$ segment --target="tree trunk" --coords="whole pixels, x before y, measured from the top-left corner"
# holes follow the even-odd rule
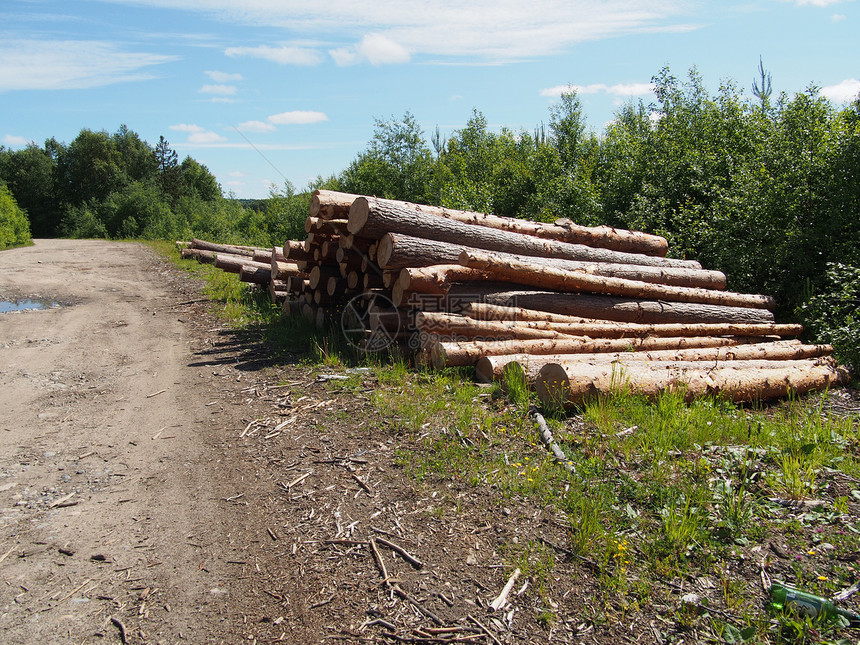
[[[470,282],[485,281],[490,279],[489,273],[477,270],[465,268],[457,264],[412,268],[408,267],[401,270],[398,276],[398,282],[403,290],[427,293],[444,294],[448,292],[453,284],[457,282]]]
[[[195,259],[201,263],[214,264],[218,254],[214,251],[186,248],[180,250],[180,257],[184,259]],[[248,256],[240,256],[244,258]]]
[[[351,203],[359,196],[335,191],[325,190],[317,190],[312,194],[309,210],[311,216],[326,219],[345,218],[348,214]]]
[[[389,232],[401,233],[427,239],[458,244],[464,243],[474,248],[533,256],[600,262],[607,262],[653,266],[669,266],[702,269],[698,262],[643,255],[537,238],[532,236],[469,224],[427,213],[409,206],[396,205],[373,198],[359,197],[350,208],[349,231],[354,234],[378,238]]]
[[[486,294],[481,302],[508,307],[516,307],[570,316],[620,322],[656,323],[768,323],[774,320],[773,314],[767,310],[716,305],[658,301],[584,294],[521,290],[523,291],[502,291]]]
[[[459,254],[465,249],[462,245],[423,239],[397,233],[387,233],[380,239],[377,254],[377,261],[380,267],[390,270],[399,270],[410,267],[423,267],[435,265],[459,265]]]
[[[488,382],[501,378],[505,366],[511,363],[519,364],[530,384],[534,381],[540,369],[547,363],[555,363],[564,364],[573,362],[598,363],[620,362],[624,364],[641,361],[703,361],[713,365],[713,361],[751,360],[755,359],[776,361],[815,358],[832,354],[832,347],[828,345],[804,345],[795,340],[789,340],[726,347],[606,353],[545,355],[516,354],[497,356],[486,356],[480,359],[476,365],[476,377],[479,382]]]
[[[220,244],[194,238],[191,243],[191,249],[197,249],[208,250],[223,253],[252,257],[255,250],[260,250],[259,247],[243,246],[238,245]]]
[[[330,277],[339,277],[339,269],[331,266],[318,266],[320,265],[314,267],[309,273],[309,289],[316,289],[325,288]]]
[[[267,265],[255,262],[254,266],[247,264],[241,266],[239,271],[240,281],[263,285],[268,285],[271,279],[271,270]]]
[[[772,310],[775,305],[773,298],[767,296],[736,293],[689,287],[678,287],[613,277],[600,276],[578,271],[570,271],[513,260],[499,262],[496,255],[474,251],[463,251],[459,259],[461,266],[487,271],[496,280],[527,286],[558,291],[622,296],[680,302],[767,309]]]
[[[495,321],[477,320],[467,316],[428,312],[418,315],[419,326],[429,332],[456,334],[492,338],[494,334],[505,334],[501,338],[555,337],[559,335],[599,338],[726,336],[768,337],[773,336],[798,336],[803,332],[802,325],[701,323],[697,324],[646,324],[601,322],[567,323],[536,321]],[[551,332],[544,335],[527,335],[527,330]]]
[[[241,256],[222,254],[217,254],[215,262],[215,267],[224,271],[239,274],[244,266],[250,269],[258,268],[265,269],[269,276],[271,275],[271,268],[269,264],[261,263],[252,261],[249,256]]]
[[[655,398],[664,391],[682,390],[687,401],[706,395],[715,395],[737,402],[759,400],[802,394],[812,390],[823,389],[845,381],[847,375],[830,361],[819,359],[808,359],[796,361],[783,361],[776,367],[754,365],[755,361],[748,363],[744,361],[701,369],[680,366],[651,368],[638,365],[618,365],[548,364],[541,369],[535,384],[538,395],[544,405],[569,407],[599,394],[607,394],[622,390]]]
[[[298,261],[313,261],[313,252],[305,251],[303,242],[289,240],[284,244],[283,251],[285,259],[295,262]]]
[[[418,311],[415,316],[416,324],[419,330],[427,334],[432,334],[444,340],[476,339],[496,341],[500,340],[525,339],[562,339],[571,336],[558,331],[531,327],[501,322],[489,321],[478,321],[467,317],[438,312]]]
[[[749,343],[749,339],[739,337],[723,338],[707,337],[675,338],[621,339],[597,339],[568,337],[563,339],[504,341],[438,342],[429,347],[432,363],[438,369],[448,366],[458,366],[475,365],[482,356],[502,355],[517,353],[538,355],[545,354],[563,354],[636,351],[646,351],[660,349],[677,349],[703,347],[721,347]]]
[[[580,226],[563,219],[561,223],[549,224],[507,217],[392,200],[379,199],[379,201],[392,206],[418,210],[423,213],[445,218],[460,222],[499,230],[519,233],[541,238],[614,250],[657,256],[664,256],[669,248],[665,238],[645,233],[612,228],[607,226],[591,227]],[[359,196],[342,193],[336,194],[324,190],[328,195],[318,197],[317,201],[321,203],[330,200],[339,204],[352,203]],[[312,197],[311,214],[314,215],[314,202]]]

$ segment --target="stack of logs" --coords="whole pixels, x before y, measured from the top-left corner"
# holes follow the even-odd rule
[[[663,237],[606,227],[581,227],[565,219],[549,224],[329,191],[314,192],[304,241],[287,241],[281,255],[270,249],[270,276],[289,274],[284,312],[301,313],[319,324],[331,318],[367,351],[396,346],[413,351],[419,359],[436,367],[475,365],[479,381],[499,379],[511,363],[519,366],[544,402],[568,406],[595,394],[622,388],[649,395],[682,387],[688,399],[711,392],[739,402],[827,388],[847,377],[835,364],[830,346],[805,345],[794,339],[803,328],[774,322],[772,297],[727,292],[725,274],[703,269],[697,261],[665,258],[669,246]]]

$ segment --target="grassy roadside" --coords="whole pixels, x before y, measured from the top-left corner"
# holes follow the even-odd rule
[[[654,639],[723,642],[839,642],[858,633],[837,624],[767,610],[765,585],[771,578],[829,598],[858,580],[860,561],[860,446],[857,413],[839,413],[836,394],[811,396],[767,406],[742,407],[709,398],[686,404],[679,395],[667,394],[652,402],[625,393],[596,399],[567,416],[545,411],[551,428],[574,468],[573,473],[555,461],[539,440],[528,410],[536,403],[513,373],[506,383],[488,387],[475,385],[468,370],[425,371],[354,355],[335,333],[323,334],[300,321],[288,320],[263,297],[254,296],[232,275],[180,259],[169,244],[155,248],[206,281],[206,294],[227,324],[256,334],[278,352],[299,353],[309,365],[328,369],[359,364],[371,367],[379,383],[371,398],[382,420],[403,438],[396,463],[417,488],[435,489],[448,482],[479,491],[502,513],[512,505],[527,506],[563,529],[565,544],[549,544],[535,527],[526,539],[500,546],[510,566],[520,568],[540,600],[536,618],[551,633],[563,610],[553,581],[575,566],[588,572],[589,619],[594,626],[645,617],[657,632]],[[454,497],[437,506],[440,513],[469,513]],[[360,377],[330,383],[334,390],[360,387]],[[854,597],[842,604],[857,611]]]

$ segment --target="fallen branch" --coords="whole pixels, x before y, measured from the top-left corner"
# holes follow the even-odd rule
[[[516,581],[521,574],[520,568],[516,568],[508,580],[498,597],[490,603],[490,608],[495,611],[499,610],[505,605],[508,596]]]
[[[417,558],[408,553],[405,549],[383,538],[378,537],[373,540],[391,549],[397,553],[413,566],[418,569],[422,568],[425,565]]]
[[[575,468],[554,439],[552,433],[548,427],[544,418],[540,413],[533,409],[531,412],[536,422],[541,439],[547,447],[553,454],[558,462],[567,470],[571,473],[575,473]]]

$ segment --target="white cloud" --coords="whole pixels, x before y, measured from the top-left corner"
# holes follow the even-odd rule
[[[312,66],[320,64],[324,58],[320,53],[312,49],[294,46],[273,47],[263,45],[255,47],[231,47],[226,49],[224,53],[230,57],[241,57],[245,56],[267,60],[283,65]]]
[[[840,22],[846,19],[846,16],[843,14],[838,14],[838,13],[831,16],[831,21],[835,23]]]
[[[269,116],[268,121],[273,124],[282,125],[311,124],[327,121],[328,117],[325,113],[317,111],[289,111]]]
[[[204,131],[192,133],[188,138],[188,142],[194,144],[210,144],[228,141],[226,138],[214,132],[204,130]]]
[[[177,60],[176,57],[150,53],[122,51],[116,44],[102,41],[78,41],[24,40],[0,40],[0,91],[21,90],[89,89],[124,82],[139,81],[154,78],[152,74],[141,71],[145,68]]]
[[[381,35],[389,43],[400,44],[394,48],[372,38],[352,47],[334,49],[331,53],[340,64],[349,64],[355,56],[387,62],[405,60],[407,44],[409,56],[428,55],[447,60],[454,58],[508,61],[560,53],[578,43],[632,34],[696,29],[686,22],[695,3],[690,0],[602,0],[533,0],[528,3],[517,0],[436,0],[378,0],[374,2],[357,2],[353,0],[333,0],[323,3],[306,0],[243,0],[240,4],[230,0],[102,0],[118,4],[156,6],[211,15],[229,24],[247,24],[286,29],[294,33],[305,33],[329,42],[351,42],[356,33]],[[238,47],[228,50],[228,55],[255,55],[262,57],[287,58],[281,64],[310,64],[296,62],[289,51],[277,55],[277,48],[255,48]],[[314,51],[313,62],[319,62]]]
[[[201,93],[223,96],[234,96],[237,92],[237,86],[218,84],[220,85],[205,85],[198,91]]]
[[[204,132],[205,129],[195,124],[177,124],[169,126],[169,130],[184,132],[195,133]]]
[[[653,93],[655,87],[650,83],[629,83],[625,84],[618,84],[610,86],[605,84],[578,85],[574,84],[560,85],[540,90],[539,95],[549,97],[559,97],[564,93],[575,91],[578,95],[582,95],[604,93],[618,97],[624,97],[641,96]]]
[[[170,130],[189,133],[187,142],[193,144],[213,144],[227,141],[227,139],[220,135],[195,124],[177,124],[168,126]]]
[[[793,0],[797,5],[802,6],[809,6],[824,7],[846,1],[854,1],[852,0]]]
[[[847,79],[835,85],[823,87],[820,91],[821,95],[836,103],[843,103],[852,101],[860,95],[860,80],[854,79]]]
[[[27,139],[25,137],[7,134],[3,138],[3,144],[10,146],[25,146],[31,142]]]
[[[237,126],[239,130],[243,132],[260,133],[275,131],[277,129],[273,124],[255,120],[252,120],[241,123]]]
[[[406,63],[410,61],[410,54],[405,47],[381,34],[367,34],[360,43],[353,47],[338,48],[329,52],[337,65],[346,66],[366,61],[374,65]]]
[[[229,73],[218,71],[206,71],[205,73],[209,78],[215,82],[224,84],[243,80],[242,75],[237,73]]]

